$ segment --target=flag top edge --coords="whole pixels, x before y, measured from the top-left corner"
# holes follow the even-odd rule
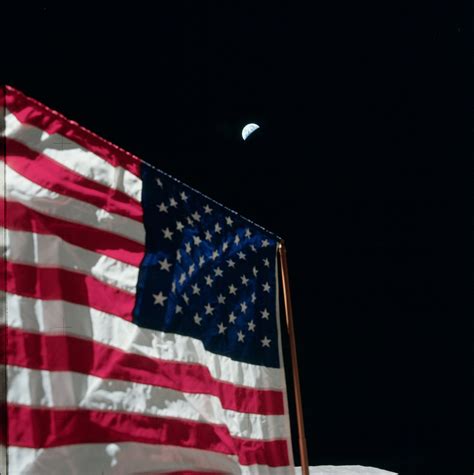
[[[283,239],[277,234],[267,229],[261,225],[225,205],[188,184],[157,167],[128,151],[101,136],[73,120],[68,118],[63,114],[47,106],[41,102],[10,85],[6,84],[0,84],[0,100],[6,99],[8,91],[20,96],[22,99],[35,105],[35,106],[44,110],[48,113],[53,115],[60,120],[64,121],[72,127],[93,138],[100,141],[104,145],[111,148],[115,151],[125,155],[129,159],[137,164],[144,165],[182,186],[221,207],[227,211],[243,219],[253,226],[258,228],[280,243]]]

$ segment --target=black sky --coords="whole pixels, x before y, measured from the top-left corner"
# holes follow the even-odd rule
[[[309,452],[311,464],[365,464],[405,473],[472,473],[472,299],[473,239],[472,96],[472,8],[468,4],[377,2],[371,4],[318,2],[310,8],[294,2],[179,2],[147,7],[128,2],[123,6],[86,8],[83,4],[20,6],[3,14],[3,80],[282,236],[287,241]],[[262,126],[248,142],[241,141],[240,130],[246,122],[256,122]]]

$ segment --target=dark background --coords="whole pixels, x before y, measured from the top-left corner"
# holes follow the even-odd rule
[[[312,8],[293,2],[156,2],[155,9],[127,1],[124,6],[87,8],[79,3],[3,9],[1,79],[282,236],[287,242],[310,464],[364,464],[408,474],[443,473],[451,475],[472,473],[472,320],[473,218],[472,117],[472,7],[468,4],[393,2],[314,2]],[[262,127],[246,143],[239,137],[243,124],[254,121]]]

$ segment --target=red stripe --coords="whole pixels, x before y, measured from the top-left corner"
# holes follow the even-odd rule
[[[27,207],[23,204],[11,201],[6,201],[6,213],[4,208],[5,204],[4,199],[0,199],[0,225],[12,230],[33,232],[39,234],[48,234],[57,236],[69,243],[138,267],[143,259],[145,250],[144,245],[107,231],[68,221],[47,215]]]
[[[8,418],[6,405],[5,401],[0,401],[0,445],[6,446],[8,426],[9,421]],[[4,355],[3,353],[6,346],[2,346],[2,349],[0,349],[0,358],[3,362],[4,359]],[[1,85],[0,87],[0,93],[1,91]],[[1,101],[0,104],[1,106]]]
[[[141,162],[139,158],[113,144],[65,117],[57,112],[52,110],[35,100],[26,96],[20,92],[6,85],[6,106],[16,117],[20,122],[34,126],[43,130],[50,134],[60,134],[77,143],[100,157],[114,166],[120,166],[140,178],[140,170]]]
[[[85,374],[91,374],[101,378],[129,381],[191,393],[212,395],[219,398],[223,408],[246,413],[255,413],[265,415],[284,415],[283,396],[281,391],[260,389],[238,386],[214,379],[206,366],[201,365],[163,360],[126,352],[95,341],[62,334],[58,335],[33,333],[8,327],[6,340],[8,347],[8,364],[39,370],[60,371],[73,371]],[[0,333],[6,331],[4,326]]]
[[[243,439],[231,436],[225,426],[185,420],[108,411],[37,408],[8,404],[8,419],[16,422],[9,425],[8,445],[15,446],[37,448],[48,448],[74,444],[134,442],[152,444],[169,445],[206,450],[229,455],[237,455],[241,465],[259,464],[273,466],[288,466],[288,448],[285,440],[266,441]]]
[[[72,171],[43,154],[32,150],[16,140],[6,139],[7,162],[10,167],[26,178],[44,188],[88,203],[113,213],[141,222],[143,221],[143,211],[140,203],[119,190],[111,188],[84,177]]]
[[[132,313],[135,301],[134,295],[102,282],[91,276],[69,270],[57,268],[47,268],[15,263],[0,259],[0,269],[5,270],[0,278],[0,289],[18,295],[45,300],[62,300],[94,308],[120,317],[126,320],[132,321]],[[5,274],[7,279],[5,284]]]

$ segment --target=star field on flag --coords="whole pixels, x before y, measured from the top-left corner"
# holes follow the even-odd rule
[[[274,367],[279,366],[276,314],[275,259],[277,241],[265,231],[191,189],[182,192],[183,185],[172,178],[162,174],[157,183],[156,171],[150,167],[142,170],[144,222],[147,237],[145,255],[140,267],[137,289],[137,301],[133,314],[133,322],[140,326],[189,336],[201,340],[208,350],[240,361]]]

